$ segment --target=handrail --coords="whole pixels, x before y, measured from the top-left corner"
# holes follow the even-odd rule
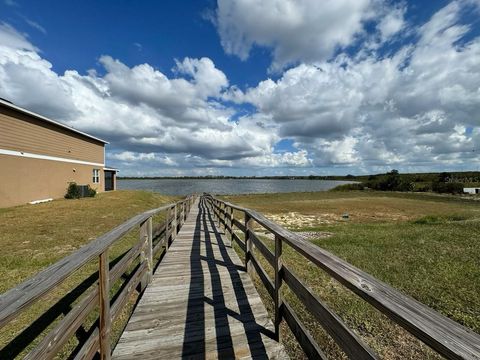
[[[279,293],[282,282],[287,284],[302,301],[312,307],[310,311],[324,322],[328,320],[332,336],[349,356],[357,359],[378,357],[365,344],[346,328],[342,321],[323,304],[320,304],[308,287],[301,282],[292,272],[282,264],[281,255],[282,242],[288,245],[314,264],[322,269],[349,289],[393,320],[437,352],[449,359],[480,359],[480,335],[439,313],[416,300],[402,293],[327,251],[303,239],[299,236],[267,218],[259,212],[227,202],[206,194],[215,215],[230,234],[234,234],[233,226],[239,222],[233,218],[232,208],[245,214],[245,228],[238,227],[245,235],[244,249],[246,249],[245,262],[248,270],[251,262],[257,270],[259,265],[251,250],[251,244],[259,241],[251,226],[252,219],[275,235],[275,254],[266,253],[268,262],[272,262],[271,255],[274,255],[273,263],[276,277],[274,293],[276,325],[277,333],[280,320],[287,314],[289,322],[294,321],[295,315]],[[313,351],[315,346],[305,343],[304,350]],[[260,269],[259,275],[262,280],[265,276],[264,270]],[[265,255],[266,247],[262,246],[258,249]],[[270,289],[271,281],[267,279],[266,287]],[[308,338],[301,334],[302,339],[308,342]],[[301,332],[298,327],[291,331]],[[234,240],[240,241],[237,235]],[[306,331],[301,325],[301,330]],[[288,313],[284,312],[288,307]]]
[[[102,359],[109,359],[111,351],[109,341],[110,323],[116,316],[133,290],[141,283],[142,291],[151,280],[153,268],[153,253],[158,251],[160,246],[164,245],[167,252],[169,242],[174,240],[179,229],[183,224],[196,197],[190,196],[182,200],[149,210],[135,216],[33,276],[17,286],[0,295],[0,329],[37,301],[56,287],[74,272],[95,258],[99,257],[99,280],[97,286],[72,309],[62,321],[28,354],[28,358],[41,358],[45,355],[54,355],[69,338],[66,334],[72,335],[82,324],[93,308],[96,303],[100,305],[99,331],[93,331],[92,336],[100,337],[95,340],[87,339],[84,351],[88,353],[96,353],[99,347]],[[138,240],[118,263],[110,269],[108,258],[108,250],[119,239],[140,224],[140,236]],[[140,264],[131,276],[127,285],[121,291],[110,310],[110,284],[117,280],[140,255]],[[152,224],[153,216],[163,211],[167,211],[165,224],[157,227],[155,233]],[[153,234],[164,236],[157,244],[153,247]]]

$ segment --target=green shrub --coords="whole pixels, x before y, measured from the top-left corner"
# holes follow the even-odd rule
[[[440,217],[433,215],[428,215],[423,217],[422,217],[413,221],[414,224],[428,225],[431,224],[438,224],[442,222],[442,220]]]
[[[90,185],[87,185],[86,192],[81,190],[84,190],[74,182],[71,182],[67,188],[67,192],[64,197],[67,199],[78,199],[82,197],[95,197],[97,193],[95,189],[91,188]]]
[[[412,191],[419,192],[428,192],[432,191],[432,184],[430,183],[415,183],[414,186],[414,190]]]
[[[468,219],[468,217],[464,215],[460,214],[449,214],[451,215],[440,216],[432,215],[428,215],[417,219],[412,222],[415,224],[419,224],[426,225],[443,223],[448,222],[453,222],[464,221]]]
[[[432,191],[440,193],[444,193],[459,194],[463,193],[463,185],[462,183],[450,182],[445,182],[435,181],[433,182],[432,183]]]
[[[446,218],[449,221],[464,221],[469,219],[470,218],[464,215],[458,214],[453,214],[451,215],[447,215]]]
[[[360,190],[364,190],[364,184],[362,183],[354,183],[350,184],[347,184],[339,185],[329,191],[345,191]]]
[[[80,189],[75,182],[71,182],[73,183],[70,183],[67,189],[67,191],[64,197],[67,199],[79,199],[80,197]]]
[[[86,196],[89,197],[95,197],[97,192],[96,190],[90,187],[90,185],[87,185],[87,191],[88,189]]]

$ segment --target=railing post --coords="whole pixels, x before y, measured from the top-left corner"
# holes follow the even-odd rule
[[[179,223],[180,227],[182,227],[183,221],[183,202],[182,202],[179,204],[180,208],[178,210],[178,216],[180,219],[178,225]]]
[[[233,225],[233,209],[234,208],[230,207],[230,213],[229,215],[230,219],[229,224],[230,222],[230,246],[232,246],[233,240],[233,230],[234,232]]]
[[[282,302],[280,290],[282,285],[282,269],[283,265],[282,260],[282,239],[279,235],[275,235],[275,260],[274,264],[275,278],[275,290],[274,294],[275,312],[275,334],[277,341],[280,341],[280,325],[282,318],[281,310]]]
[[[222,225],[221,216],[222,204],[219,200],[218,205],[218,213],[219,227],[221,230]]]
[[[225,234],[225,236],[228,228],[227,219],[227,206],[224,202],[223,211],[223,221],[224,227],[225,231],[224,229]]]
[[[219,223],[223,224],[223,228],[224,232],[226,231],[225,216],[225,204],[221,202],[220,205],[220,213],[219,213],[221,218],[221,222]],[[222,229],[222,224],[221,227]]]
[[[173,241],[176,237],[178,229],[177,226],[178,226],[177,221],[177,203],[175,203],[174,208],[174,216],[172,226],[173,224],[173,230],[172,239]]]
[[[225,223],[225,235],[226,239],[230,238],[230,247],[231,245],[231,235],[232,231],[231,227],[230,210],[231,208],[227,206],[225,206],[225,217],[224,215]],[[229,236],[227,236],[227,231],[228,229]],[[228,212],[228,216],[227,214]]]
[[[151,281],[152,277],[153,263],[152,235],[152,216],[140,225],[140,241],[145,244],[141,253],[141,262],[147,261],[147,270],[145,275],[142,280],[141,288],[142,292]]]
[[[170,220],[171,214],[171,210],[170,206],[167,210],[166,214],[165,223],[165,252],[167,252],[169,247],[169,240],[171,233]]]
[[[250,238],[250,233],[252,226],[253,221],[249,214],[245,211],[245,237],[244,235],[245,241],[246,250],[245,255],[245,268],[246,270],[250,275],[251,271],[251,266],[249,263],[251,255],[252,247],[252,242]]]
[[[99,340],[100,358],[103,360],[109,360],[111,356],[110,335],[111,324],[110,303],[110,299],[109,294],[110,290],[109,277],[109,269],[108,248],[99,257],[99,334]]]

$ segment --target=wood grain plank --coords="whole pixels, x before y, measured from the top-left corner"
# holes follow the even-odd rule
[[[302,302],[305,306],[307,310],[313,314],[320,324],[350,358],[360,359],[378,359],[378,356],[351,330],[347,327],[340,317],[335,314],[295,275],[285,265],[283,268],[283,279],[293,292]]]
[[[265,258],[271,266],[274,266],[275,260],[275,255],[268,248],[258,237],[254,231],[250,231],[249,234],[251,239],[253,243]]]
[[[245,232],[245,228],[244,224],[237,219],[233,218],[232,221],[235,226],[240,230],[243,232]]]
[[[210,359],[239,357],[274,358],[284,359],[288,358],[282,346],[274,338],[274,327],[249,275],[245,272],[242,262],[236,253],[227,243],[226,237],[213,220],[213,212],[197,202],[192,206],[191,211],[179,233],[153,275],[152,281],[146,288],[113,353],[113,359],[152,358],[206,358]]]
[[[321,350],[318,345],[312,337],[308,331],[302,324],[298,317],[290,306],[287,302],[283,302],[282,307],[282,313],[286,322],[302,348],[309,359],[316,359],[327,360],[326,356]]]
[[[253,254],[250,258],[250,260],[255,270],[265,287],[268,292],[272,298],[272,300],[275,296],[275,288],[273,282],[268,276],[266,272],[263,268],[258,262]]]
[[[99,328],[100,358],[103,360],[109,360],[111,356],[110,336],[111,328],[110,298],[109,267],[108,251],[107,250],[99,256],[99,313],[100,311],[99,320]]]
[[[91,260],[97,257],[116,241],[132,229],[152,216],[171,207],[171,204],[147,211],[132,218],[91,242],[82,247],[70,255],[53,264],[19,285],[0,295],[0,328],[6,324],[13,318],[36,301],[54,288],[74,272]]]
[[[327,251],[303,239],[299,236],[275,223],[256,211],[227,202],[226,205],[243,212],[262,226],[279,237],[296,251],[326,272],[356,294],[382,312],[395,322],[442,355],[450,359],[480,359],[480,335],[441,314],[368,274]]]

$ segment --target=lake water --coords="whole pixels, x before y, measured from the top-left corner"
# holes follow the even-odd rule
[[[258,179],[147,179],[143,180],[117,180],[117,189],[142,190],[147,190],[169,195],[185,195],[194,193],[231,194],[264,193],[304,192],[325,191],[342,184],[352,183],[348,181],[318,180],[298,180]]]

